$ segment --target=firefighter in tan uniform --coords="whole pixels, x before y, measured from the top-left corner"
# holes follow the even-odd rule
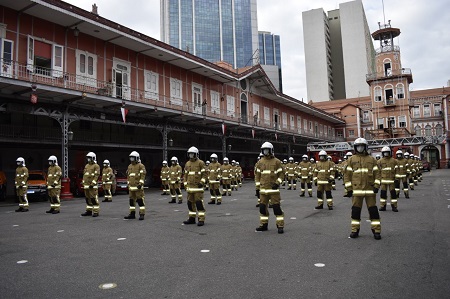
[[[222,176],[221,167],[222,165],[218,162],[218,158],[217,154],[213,153],[210,157],[211,161],[209,166],[208,177],[210,189],[211,199],[208,203],[209,204],[215,204],[217,200],[217,205],[220,205],[222,201],[222,196],[220,190],[220,181]]]
[[[231,185],[232,171],[232,167],[229,163],[229,160],[226,156],[223,160],[223,165],[221,166],[222,180],[222,196],[227,196],[225,195],[231,196]]]
[[[168,203],[176,203],[176,200],[178,196],[178,204],[182,204],[183,197],[182,195],[180,186],[182,174],[182,167],[179,165],[177,157],[173,156],[171,159],[170,173],[169,180],[169,186],[171,198],[171,201]]]
[[[414,190],[414,177],[416,172],[414,162],[412,158],[411,160],[411,155],[407,152],[405,152],[404,155],[405,159],[408,161],[409,169],[409,186],[410,190]]]
[[[344,179],[345,175],[345,171],[348,163],[348,159],[354,155],[350,152],[347,152],[344,157],[344,161],[343,161],[341,166],[342,176],[344,187],[344,198],[347,193],[347,190],[345,186],[345,181]]]
[[[62,174],[61,169],[58,165],[56,156],[53,155],[48,158],[49,166],[47,174],[47,187],[48,195],[50,203],[50,210],[46,211],[46,213],[56,214],[60,213],[60,202],[61,182],[61,178]]]
[[[422,165],[419,165],[419,157],[414,155],[412,155],[412,158],[414,162],[415,170],[414,185],[417,186],[419,181],[420,171],[420,166]]]
[[[314,182],[317,187],[317,194],[318,204],[314,209],[323,209],[323,201],[324,192],[327,201],[327,205],[329,210],[333,210],[333,199],[331,190],[332,186],[331,185],[334,179],[335,170],[334,169],[334,162],[327,160],[327,155],[326,151],[322,150],[319,153],[319,160],[316,164],[314,171]]]
[[[184,182],[185,188],[187,192],[187,201],[189,213],[189,219],[183,222],[185,225],[192,224],[196,224],[196,218],[198,215],[198,226],[203,226],[205,219],[205,210],[203,202],[204,189],[206,178],[205,163],[198,158],[199,152],[196,147],[190,147],[187,152],[187,153],[189,159],[185,165],[184,176]]]
[[[209,189],[209,168],[210,162],[208,159],[205,163],[206,179],[204,191],[205,189],[205,191]]]
[[[386,146],[381,149],[382,158],[376,162],[381,172],[380,197],[380,206],[379,211],[386,211],[386,207],[388,194],[388,190],[391,197],[391,207],[393,212],[398,212],[397,194],[395,190],[395,181],[398,170],[398,161],[393,158],[391,154],[391,149]]]
[[[114,174],[113,170],[110,166],[110,161],[105,159],[103,162],[102,177],[102,183],[104,194],[104,200],[101,202],[112,202],[112,186],[114,178]]]
[[[396,155],[396,157],[398,165],[398,170],[396,174],[395,187],[397,198],[399,198],[401,185],[402,185],[405,198],[410,198],[409,195],[408,179],[410,172],[408,160],[404,158],[403,153],[401,150],[397,150]]]
[[[19,208],[14,211],[16,212],[29,212],[29,205],[27,197],[28,177],[29,175],[27,167],[25,166],[25,162],[24,158],[20,157],[16,161],[17,166],[15,174],[15,184],[16,194],[18,198],[19,202]]]
[[[231,190],[235,190],[236,191],[238,190],[237,185],[237,170],[236,161],[234,160],[232,160],[231,164],[232,168],[231,173]]]
[[[256,231],[268,231],[268,226],[269,214],[268,209],[269,199],[272,203],[274,213],[276,217],[276,225],[278,229],[278,233],[281,234],[284,232],[284,214],[281,208],[280,200],[281,201],[279,188],[283,179],[282,162],[274,156],[274,152],[273,145],[269,142],[264,142],[261,147],[261,151],[264,156],[260,160],[257,164],[255,176],[255,183],[260,189],[260,203],[259,207],[260,213],[260,226],[256,228]]]
[[[337,167],[336,163],[333,162],[335,161],[333,161],[331,156],[327,156],[327,160],[331,162],[333,164],[331,164],[333,168],[333,178],[331,184],[332,190],[336,190],[336,184],[335,180],[337,173]]]
[[[127,180],[129,191],[129,215],[124,217],[124,219],[136,219],[136,201],[139,206],[139,220],[144,220],[146,210],[145,205],[145,198],[144,185],[146,173],[146,168],[141,162],[140,156],[138,152],[132,151],[129,156],[130,162],[126,172],[127,176]]]
[[[170,168],[168,165],[167,161],[164,160],[162,163],[162,166],[160,174],[161,184],[162,182],[163,193],[160,195],[166,195],[170,193],[170,189],[169,185],[170,179]]]
[[[86,202],[86,211],[80,216],[91,216],[95,217],[99,216],[99,211],[100,207],[98,199],[98,179],[100,175],[100,168],[96,161],[96,156],[94,152],[90,152],[86,155],[87,163],[84,169],[82,183],[84,190]]]
[[[237,181],[238,187],[242,187],[242,167],[241,167],[239,162],[236,161],[236,166],[237,172],[236,170],[237,176]]]
[[[310,177],[312,176],[311,169],[311,163],[308,159],[308,157],[305,153],[302,157],[302,160],[299,164],[299,176],[301,183],[300,182],[301,188],[301,192],[300,197],[304,197],[305,195],[305,187],[307,187],[309,197],[312,197],[312,183]]]
[[[351,228],[350,238],[357,238],[359,234],[363,201],[365,198],[371,222],[371,228],[375,239],[377,240],[381,239],[381,226],[379,214],[376,204],[376,194],[378,193],[380,184],[380,172],[377,164],[377,160],[368,154],[368,143],[366,139],[362,138],[357,138],[354,143],[355,155],[354,155],[348,159],[347,166],[345,171],[344,180],[347,192],[346,197],[352,197]]]
[[[259,207],[260,203],[260,187],[259,185],[255,185],[255,195],[257,198],[257,202],[256,207]],[[260,153],[257,159],[257,161],[254,166],[254,175],[256,175],[256,172],[258,164],[260,160],[263,156],[263,155],[264,154]],[[284,171],[283,174],[284,176]]]
[[[287,181],[286,168],[288,162],[287,159],[283,159],[282,163],[282,167],[283,179],[282,177],[283,182],[281,186],[283,186],[283,187],[287,185]]]
[[[294,162],[294,158],[293,157],[289,157],[288,162],[285,167],[285,176],[287,177],[288,185],[288,189],[286,190],[296,190],[296,176],[297,178],[296,171],[296,166]]]

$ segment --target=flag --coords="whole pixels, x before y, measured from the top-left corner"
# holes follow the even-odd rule
[[[277,140],[278,139],[277,134],[276,132],[275,134],[275,139]]]
[[[223,135],[225,135],[226,129],[226,125],[224,124],[222,124],[222,129]]]
[[[252,137],[255,138],[255,131],[256,130],[252,129]]]
[[[293,141],[295,144],[295,136],[293,136]]]
[[[38,100],[38,96],[37,95],[33,93],[32,95],[31,93],[30,99],[31,103],[36,104]]]
[[[129,110],[125,108],[125,103],[122,103],[121,111],[123,122],[126,123],[126,117],[129,111]]]

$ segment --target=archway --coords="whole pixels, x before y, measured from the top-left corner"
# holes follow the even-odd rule
[[[425,160],[429,161],[431,167],[434,168],[440,168],[440,154],[439,149],[432,145],[427,145],[421,149],[420,154],[421,159],[425,159]]]

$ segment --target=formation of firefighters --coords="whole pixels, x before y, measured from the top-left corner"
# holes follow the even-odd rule
[[[259,225],[255,230],[259,232],[268,231],[269,208],[273,209],[278,233],[284,233],[284,213],[281,207],[281,196],[280,189],[283,185],[286,190],[296,190],[298,181],[300,185],[300,197],[313,196],[313,183],[316,187],[317,210],[323,209],[325,200],[329,210],[333,210],[333,201],[332,190],[336,190],[336,180],[343,180],[345,193],[344,197],[352,198],[351,219],[351,239],[359,236],[362,206],[365,198],[369,214],[372,232],[375,239],[381,239],[381,225],[379,211],[386,211],[389,195],[392,212],[398,212],[398,199],[403,188],[404,197],[409,198],[409,190],[413,190],[422,179],[422,163],[418,157],[398,149],[394,156],[389,147],[382,147],[381,156],[372,157],[368,152],[368,142],[363,138],[357,138],[354,143],[354,154],[347,152],[343,160],[335,164],[325,151],[320,151],[318,162],[304,154],[299,164],[291,157],[282,161],[275,157],[273,145],[269,142],[263,143],[258,159],[254,167],[256,195],[258,199],[259,217]],[[163,195],[170,195],[171,199],[169,203],[183,203],[183,196],[181,189],[182,183],[187,195],[188,218],[183,224],[195,224],[202,227],[205,223],[205,208],[203,200],[205,190],[209,190],[210,194],[209,204],[221,205],[223,196],[229,196],[242,185],[242,169],[237,161],[223,157],[223,164],[219,163],[217,154],[212,154],[209,161],[203,162],[199,157],[199,151],[195,146],[188,148],[187,155],[188,160],[183,170],[176,157],[172,157],[169,166],[166,160],[162,162],[161,177]],[[102,172],[97,162],[96,154],[90,151],[86,156],[86,164],[84,169],[82,182],[85,194],[86,208],[82,216],[98,217],[100,209],[98,195],[98,179],[101,175],[104,194],[104,202],[112,202],[111,187],[113,183],[114,173],[108,160],[104,160]],[[141,163],[139,152],[134,151],[129,154],[130,163],[126,172],[129,191],[129,213],[124,219],[135,219],[137,206],[140,220],[144,220],[146,208],[145,201],[144,183],[146,172],[145,166]],[[48,159],[49,166],[47,180],[48,195],[51,209],[45,213],[60,214],[61,171],[56,157],[52,155]],[[17,165],[15,180],[16,194],[19,200],[19,207],[15,212],[26,212],[30,209],[27,197],[27,188],[28,172],[24,158],[20,157],[16,161]],[[380,191],[380,209],[377,208],[376,198]]]

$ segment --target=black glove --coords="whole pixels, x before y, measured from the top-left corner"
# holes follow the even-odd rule
[[[175,183],[178,184],[179,182],[179,180],[176,180]]]
[[[21,185],[19,185],[18,188],[21,189],[24,187]]]
[[[272,189],[275,190],[279,189],[279,185],[275,183],[275,184],[272,185]]]
[[[203,188],[205,186],[201,183],[198,183],[197,187],[199,188]]]
[[[91,185],[90,184],[89,189],[93,189],[95,187]]]
[[[314,184],[316,186],[318,186],[317,181],[315,181]]]
[[[351,190],[347,191],[347,193],[343,196],[346,197],[351,198],[353,194],[353,192],[354,191]]]
[[[51,187],[54,188],[57,186],[54,184],[52,184]]]
[[[375,188],[374,186],[373,191],[376,195],[377,194],[379,190],[379,188]]]
[[[142,185],[139,184],[138,186],[137,184],[137,188],[140,189],[142,188]]]
[[[260,191],[258,188],[256,191],[256,195],[259,199],[260,195]]]
[[[395,186],[399,186],[400,181],[397,179],[395,181],[394,179],[394,184]]]
[[[328,179],[328,183],[331,183],[329,184],[333,183],[333,179],[329,178],[331,179]]]

